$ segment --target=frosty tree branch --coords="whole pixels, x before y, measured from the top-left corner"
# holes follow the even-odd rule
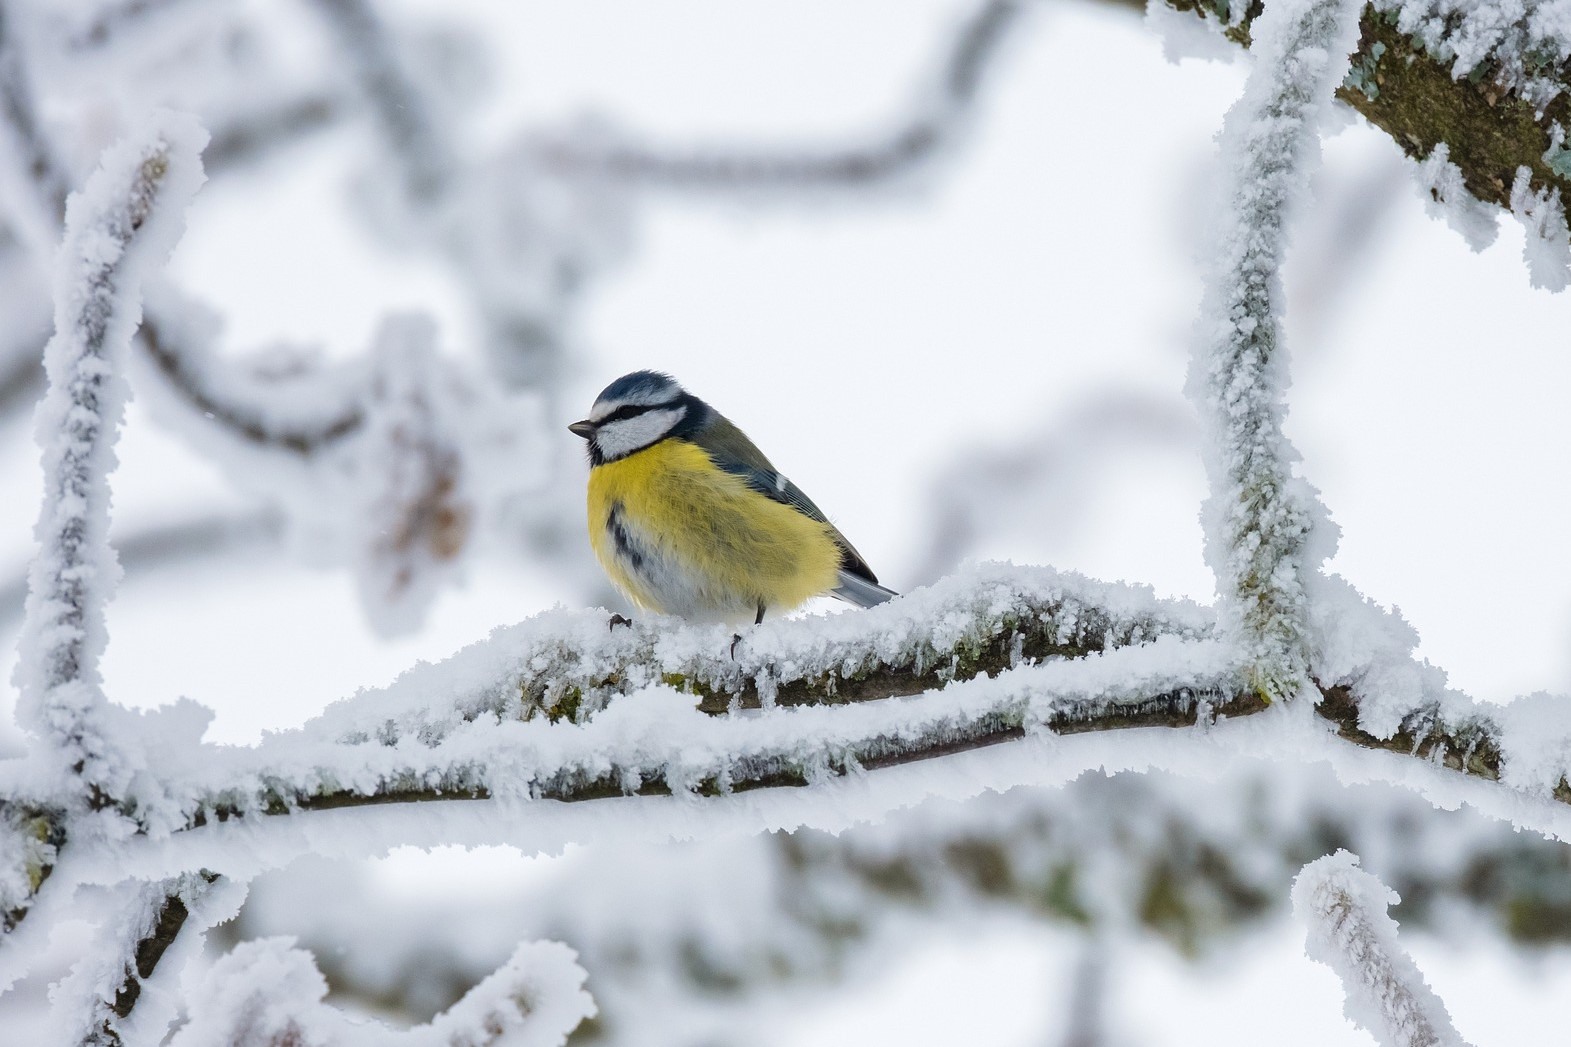
[[[1534,1],[1505,10],[1492,7],[1489,19],[1470,17],[1467,6],[1440,0],[1378,0],[1363,7],[1351,72],[1336,95],[1388,134],[1410,156],[1420,161],[1444,148],[1471,196],[1511,211],[1511,190],[1519,169],[1529,170],[1532,189],[1571,193],[1571,170],[1554,128],[1571,122],[1571,79],[1566,62],[1571,46],[1557,20],[1540,16],[1549,4]],[[1198,0],[1156,0],[1204,23],[1246,47],[1264,5],[1260,0],[1233,6],[1233,19],[1217,18],[1217,6]]]
[[[1387,914],[1387,907],[1399,900],[1393,891],[1358,866],[1358,858],[1343,850],[1308,864],[1295,882],[1292,896],[1296,913],[1308,926],[1308,955],[1332,968],[1341,977],[1346,995],[1345,1011],[1350,1019],[1370,1032],[1382,1047],[1468,1047],[1452,1026],[1446,1008],[1397,941],[1395,923]]]
[[[202,178],[199,153],[206,136],[192,123],[165,116],[139,140],[111,149],[81,195],[72,197],[56,274],[56,331],[44,355],[51,386],[39,411],[38,432],[44,455],[46,499],[37,530],[41,548],[32,571],[17,679],[21,691],[18,718],[53,748],[63,773],[76,778],[85,797],[97,807],[111,801],[126,785],[119,741],[106,728],[97,662],[105,645],[104,608],[119,570],[108,542],[108,473],[125,400],[124,359],[140,310],[141,280],[145,265],[173,248],[184,208]]]
[[[1207,557],[1217,578],[1223,627],[1251,650],[1251,681],[1269,701],[1292,696],[1307,682],[1309,630],[1304,577],[1315,569],[1307,549],[1316,514],[1315,495],[1290,472],[1295,455],[1282,431],[1287,370],[1280,326],[1280,267],[1285,252],[1287,208],[1308,182],[1306,157],[1316,149],[1317,119],[1345,68],[1354,12],[1348,0],[1277,0],[1257,24],[1257,63],[1241,99],[1228,114],[1222,137],[1225,181],[1213,273],[1207,285],[1189,389],[1210,432],[1206,462],[1211,491],[1204,507]]]
[[[66,1021],[77,1026],[75,1042],[85,1047],[122,1047],[126,1043],[125,1028],[169,949],[175,944],[196,909],[202,908],[218,877],[202,871],[132,888],[120,925],[110,928],[105,950],[83,957],[57,992],[57,1006],[66,1010]],[[155,1017],[137,1016],[141,1025],[165,1025],[173,1017],[172,1008],[163,1007],[164,1014]],[[157,1028],[148,1043],[162,1038],[163,1028]]]

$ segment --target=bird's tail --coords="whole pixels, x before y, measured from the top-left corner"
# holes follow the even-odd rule
[[[896,592],[842,569],[838,575],[839,585],[832,591],[831,595],[862,608],[870,607],[887,601],[897,596]]]

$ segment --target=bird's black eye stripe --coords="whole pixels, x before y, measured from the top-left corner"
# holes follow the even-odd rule
[[[661,403],[638,405],[624,405],[618,408],[596,423],[597,427],[639,416],[650,411],[660,409],[668,409],[677,405],[675,401]]]

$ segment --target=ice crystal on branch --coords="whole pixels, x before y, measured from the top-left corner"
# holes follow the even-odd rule
[[[1532,285],[1552,291],[1563,291],[1571,281],[1571,235],[1559,189],[1551,187],[1534,190],[1531,184],[1531,170],[1524,165],[1518,169],[1512,186],[1510,200],[1513,215],[1522,223],[1525,235],[1523,252]]]
[[[1419,165],[1418,174],[1419,187],[1425,202],[1426,212],[1432,217],[1443,219],[1451,228],[1461,234],[1473,251],[1481,251],[1494,242],[1498,231],[1498,212],[1472,195],[1466,188],[1462,171],[1450,160],[1449,146],[1441,141]]]
[[[1400,900],[1394,891],[1360,868],[1358,858],[1344,850],[1307,864],[1293,885],[1293,902],[1296,913],[1308,926],[1307,946],[1310,957],[1334,969],[1344,985],[1347,1017],[1372,1034],[1382,1047],[1467,1047],[1452,1026],[1446,1008],[1397,941],[1397,926],[1386,909]]]
[[[36,532],[40,550],[33,566],[16,679],[22,694],[18,718],[57,750],[57,770],[79,775],[85,791],[96,799],[115,796],[125,785],[129,769],[105,723],[98,662],[106,643],[104,611],[119,570],[108,541],[110,472],[115,462],[113,450],[127,395],[124,371],[131,336],[140,318],[144,267],[168,254],[180,232],[184,210],[203,178],[199,155],[207,136],[190,118],[163,113],[146,128],[107,151],[83,192],[71,195],[55,277],[55,332],[44,353],[50,388],[37,414],[37,438],[43,450],[45,500]]]
[[[1287,369],[1282,349],[1280,268],[1285,250],[1287,210],[1304,188],[1316,146],[1316,125],[1347,69],[1357,30],[1358,6],[1348,0],[1276,0],[1254,25],[1256,65],[1241,99],[1229,113],[1221,136],[1225,186],[1213,271],[1207,288],[1189,388],[1210,431],[1207,463],[1211,492],[1204,508],[1207,555],[1217,579],[1225,625],[1249,647],[1255,685],[1266,698],[1290,697],[1306,682],[1308,666],[1307,603],[1302,578],[1313,566],[1308,545],[1320,514],[1313,491],[1290,473],[1295,455],[1282,430]]]

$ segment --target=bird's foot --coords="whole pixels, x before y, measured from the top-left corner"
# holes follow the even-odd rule
[[[742,640],[743,638],[741,634],[737,633],[738,634],[733,634],[733,638],[730,647],[730,656],[733,661],[735,661],[736,657],[735,653],[737,646]]]
[[[608,630],[613,631],[618,626],[625,626],[631,628],[633,624],[632,620],[619,614],[613,614],[610,619],[608,625]]]

